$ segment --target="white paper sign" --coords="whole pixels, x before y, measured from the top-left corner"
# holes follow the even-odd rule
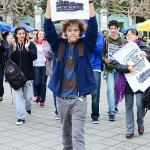
[[[108,43],[108,57],[109,59],[113,59],[112,56],[122,47],[120,46]]]
[[[50,0],[51,11],[51,15],[52,21],[62,20],[71,19],[89,19],[89,0]]]
[[[137,73],[133,75],[134,74],[129,73],[125,73],[125,76],[130,86],[134,92],[139,91],[137,90],[145,91],[150,85],[150,64],[148,60],[144,57],[141,57],[140,54],[141,51],[138,46],[135,42],[130,42],[123,47],[117,52],[113,55],[113,58],[117,60],[120,64],[122,64],[126,65],[126,64],[130,65],[134,65],[136,67],[137,71]]]

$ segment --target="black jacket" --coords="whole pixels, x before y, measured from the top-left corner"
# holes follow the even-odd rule
[[[130,71],[128,69],[128,65],[123,65],[118,62],[115,60],[114,59],[111,63],[111,65],[112,65],[114,69],[116,69],[117,72],[122,73],[130,73]],[[140,44],[139,48],[143,51],[147,51],[145,52],[148,54],[147,58],[149,62],[150,60],[150,51],[149,50],[150,48],[146,46],[141,46]],[[134,93],[129,84],[126,79],[126,84],[125,93],[128,94],[134,94]],[[135,93],[142,93],[142,91],[138,91]]]
[[[36,45],[32,42],[30,42],[29,49],[29,51],[26,50],[23,44],[18,44],[17,47],[16,51],[14,53],[12,49],[12,53],[10,55],[10,59],[12,60],[20,67],[27,79],[28,80],[33,80],[34,78],[33,64],[33,60],[37,59],[37,50]]]
[[[6,50],[4,46],[3,47],[0,41],[0,66],[3,67],[5,66],[6,62]]]

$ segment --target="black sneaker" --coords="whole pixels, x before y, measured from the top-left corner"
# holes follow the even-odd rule
[[[115,112],[118,113],[118,108],[115,108]]]
[[[127,139],[131,139],[134,135],[135,134],[127,133],[126,136]]]
[[[26,122],[25,121],[25,120],[18,119],[16,123],[16,125],[21,125]]]
[[[3,99],[3,97],[0,97],[0,103]]]
[[[98,118],[95,118],[92,120],[93,124],[99,124],[99,122]]]
[[[113,115],[109,115],[109,121],[115,121],[115,116]]]
[[[31,109],[26,112],[31,115]]]
[[[138,132],[141,136],[144,132],[144,126],[140,126],[142,127],[138,127]]]

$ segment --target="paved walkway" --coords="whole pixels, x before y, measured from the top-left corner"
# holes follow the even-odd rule
[[[26,123],[21,126],[16,126],[15,121],[16,123],[16,116],[15,105],[11,106],[12,100],[9,84],[5,82],[5,92],[4,99],[2,103],[0,103],[0,150],[62,150],[61,139],[61,130],[60,121],[53,120],[54,114],[54,109],[52,93],[51,93],[48,88],[47,93],[47,97],[46,104],[45,108],[40,108],[39,105],[33,102],[32,115],[27,115],[26,119]],[[105,80],[102,79],[101,101],[100,106],[100,124],[96,125],[92,124],[90,116],[91,110],[91,105],[90,96],[88,96],[88,110],[87,119],[85,127],[85,134],[86,150],[150,150],[150,112],[148,112],[145,118],[145,132],[143,136],[139,136],[137,129],[137,124],[136,127],[134,139],[128,140],[125,137],[126,130],[125,123],[125,115],[124,102],[119,104],[119,112],[116,116],[116,121],[112,122],[108,121],[107,110],[106,91],[106,85]]]

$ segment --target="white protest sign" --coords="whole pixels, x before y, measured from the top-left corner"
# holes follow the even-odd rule
[[[122,47],[120,46],[108,43],[108,57],[109,59],[113,59],[113,57],[112,56]]]
[[[52,21],[62,20],[73,19],[89,19],[89,0],[50,0],[51,11],[51,15]]]
[[[141,57],[140,54],[141,51],[138,46],[135,42],[129,42],[124,46],[117,52],[113,55],[113,58],[117,60],[120,64],[129,65],[134,65],[137,70],[137,74],[125,73],[125,76],[130,86],[134,92],[139,91],[137,90],[145,91],[150,85],[150,64],[148,60],[144,57]]]

